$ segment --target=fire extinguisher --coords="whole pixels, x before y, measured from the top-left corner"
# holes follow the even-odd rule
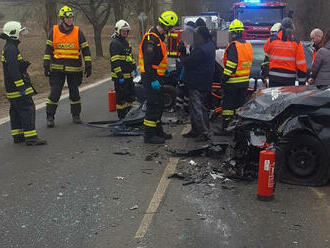
[[[259,156],[259,160],[258,181],[258,187],[257,198],[260,200],[264,201],[268,201],[273,200],[274,196],[273,194],[274,192],[274,181],[275,159],[275,151],[274,151],[270,149],[266,149],[268,150],[264,150],[260,151]]]
[[[111,89],[108,93],[108,100],[109,112],[112,112],[116,111],[116,93],[115,91]]]

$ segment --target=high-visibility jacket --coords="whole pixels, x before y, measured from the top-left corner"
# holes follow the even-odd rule
[[[249,81],[249,77],[253,59],[253,49],[251,43],[248,42],[242,43],[238,41],[232,41],[227,47],[224,54],[223,63],[225,67],[224,72],[223,72],[225,76],[229,76],[229,79],[225,82],[228,83],[244,83]],[[235,45],[237,53],[237,59],[235,58],[228,58],[228,48],[232,46],[233,44]]]
[[[69,34],[61,33],[58,25],[54,25],[53,28],[53,45],[54,53],[53,51],[54,58],[59,59],[79,59],[80,52],[78,35],[79,29],[79,27],[75,26],[74,25],[72,32]]]
[[[151,32],[147,32],[143,37],[139,48],[139,63],[140,71],[142,74],[146,72],[145,69],[144,63],[143,44],[146,37],[153,36],[158,39],[161,48],[162,54],[162,58],[159,64],[152,65],[152,68],[156,70],[158,76],[164,76],[167,69],[168,63],[167,52],[165,42],[155,33]]]
[[[10,100],[14,100],[22,97],[35,94],[35,92],[31,84],[31,82],[27,73],[27,67],[26,62],[23,58],[18,48],[19,40],[13,40],[8,38],[4,47],[2,51],[1,58],[3,65],[4,82],[6,91],[6,97]]]
[[[297,41],[283,40],[283,34],[281,30],[278,35],[268,40],[264,47],[265,54],[269,57],[269,71],[270,69],[269,75],[276,77],[283,78],[283,80],[290,79],[295,79],[298,74],[298,82],[305,82],[306,80],[307,66],[304,51],[301,42]]]
[[[128,79],[132,79],[133,77],[133,72],[136,68],[136,64],[132,54],[132,49],[127,40],[126,39],[119,36],[115,36],[110,44],[110,48],[109,49],[110,53],[111,71],[111,75],[112,79],[122,79],[120,78]]]
[[[63,24],[59,25],[54,25],[46,42],[46,46],[44,58],[44,67],[50,67],[52,71],[56,71],[72,73],[81,73],[83,69],[82,64],[82,54],[85,62],[85,67],[91,67],[91,56],[88,43],[86,40],[84,35],[81,30],[78,26],[74,26],[69,30],[64,29]]]

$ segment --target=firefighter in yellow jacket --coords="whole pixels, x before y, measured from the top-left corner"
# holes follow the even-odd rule
[[[225,51],[223,62],[225,68],[224,69],[222,77],[223,97],[223,109],[222,113],[223,119],[223,131],[227,127],[229,123],[232,119],[235,113],[235,110],[243,105],[246,99],[247,90],[248,86],[250,71],[252,65],[253,55],[253,49],[251,43],[248,42],[242,39],[242,31],[244,30],[244,26],[242,22],[236,19],[229,25],[229,31],[231,35],[231,41],[227,47]]]
[[[46,77],[49,77],[49,82],[51,90],[47,102],[46,112],[47,114],[47,127],[52,128],[55,126],[54,119],[57,107],[65,81],[66,79],[69,90],[69,96],[71,107],[71,111],[73,122],[77,124],[81,123],[80,115],[81,109],[81,100],[78,88],[82,82],[83,76],[82,56],[85,64],[85,76],[89,77],[92,72],[91,57],[89,47],[84,35],[78,26],[73,25],[73,20],[74,16],[71,7],[65,6],[60,9],[59,14],[61,21],[61,25],[54,25],[46,45],[46,49],[44,57],[44,72]]]

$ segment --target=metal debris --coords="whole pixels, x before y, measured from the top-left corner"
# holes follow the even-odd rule
[[[128,209],[132,210],[135,210],[139,208],[139,206],[137,204],[135,205]]]

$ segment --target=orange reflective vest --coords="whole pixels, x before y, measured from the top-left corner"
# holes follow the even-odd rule
[[[235,44],[237,51],[238,61],[236,71],[235,73],[231,74],[229,80],[225,83],[237,83],[248,82],[253,59],[253,49],[251,43],[247,42],[245,43],[241,43],[237,41],[233,41]],[[226,49],[223,60],[224,65],[226,66],[227,60],[227,49]],[[233,43],[231,43],[226,47],[228,47]]]
[[[79,34],[78,36],[79,31],[79,27],[75,26],[70,34],[67,34],[60,32],[59,25],[54,25],[53,28],[53,50],[54,48],[53,54],[55,59],[79,59],[80,54],[79,39]]]
[[[144,61],[143,50],[143,46],[142,48],[145,39],[147,36],[152,35],[158,39],[161,47],[163,57],[159,65],[152,65],[152,68],[156,70],[157,71],[157,75],[162,76],[164,76],[167,69],[168,63],[167,52],[165,44],[157,34],[148,32],[148,33],[145,34],[140,44],[139,51],[139,63],[140,71],[141,73],[145,73]]]
[[[301,42],[291,41],[282,41],[282,31],[278,34],[278,39],[273,40],[266,44],[264,48],[266,55],[268,55],[270,59],[269,69],[271,70],[274,68],[279,69],[283,69],[294,72],[298,69],[303,72],[307,72],[307,66],[303,49]],[[283,77],[287,76],[286,74],[280,75],[274,75],[277,76],[283,76]],[[292,77],[296,77],[293,74]],[[270,71],[270,76],[272,73]]]

